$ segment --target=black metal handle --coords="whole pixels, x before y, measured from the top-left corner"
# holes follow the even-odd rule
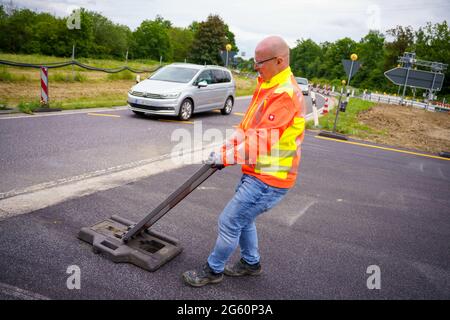
[[[163,216],[194,190],[214,173],[219,169],[208,164],[205,164],[191,177],[159,205],[149,214],[143,219],[135,225],[123,236],[122,240],[126,242],[134,236],[149,228]]]

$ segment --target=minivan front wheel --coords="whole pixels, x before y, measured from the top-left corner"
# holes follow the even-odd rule
[[[221,113],[224,115],[228,115],[231,114],[233,107],[233,101],[234,103],[232,96],[228,97],[224,105],[224,108],[221,109]]]
[[[185,99],[182,103],[180,107],[179,116],[178,116],[180,120],[186,121],[187,120],[191,117],[193,110],[193,104],[191,100],[187,99]]]

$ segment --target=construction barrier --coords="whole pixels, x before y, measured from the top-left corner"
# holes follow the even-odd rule
[[[325,101],[322,113],[325,114],[329,113],[328,112],[328,99],[326,96]]]
[[[43,105],[48,105],[49,96],[48,93],[48,68],[46,67],[41,67],[40,71],[41,79],[41,95],[40,104]]]

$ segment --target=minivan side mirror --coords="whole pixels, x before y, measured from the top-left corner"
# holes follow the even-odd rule
[[[206,81],[203,80],[203,81],[198,82],[197,85],[199,88],[203,87],[207,87],[207,85],[208,85]]]

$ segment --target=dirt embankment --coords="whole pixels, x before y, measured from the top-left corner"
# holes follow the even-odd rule
[[[49,83],[49,96],[51,101],[63,101],[69,99],[93,98],[102,96],[107,97],[123,97],[125,102],[128,90],[136,83],[132,80],[117,80],[115,81],[110,81],[87,83],[82,83],[78,82],[72,83],[57,82]],[[21,101],[27,101],[25,102],[39,100],[40,94],[40,81],[34,82],[0,82],[0,99],[4,99],[13,105]]]
[[[412,149],[420,150],[433,153],[438,153],[444,151],[450,152],[450,113],[438,112],[431,112],[419,109],[403,106],[379,104],[369,110],[361,113],[358,116],[359,121],[376,130],[384,132],[386,134],[372,134],[366,139],[375,142]]]

